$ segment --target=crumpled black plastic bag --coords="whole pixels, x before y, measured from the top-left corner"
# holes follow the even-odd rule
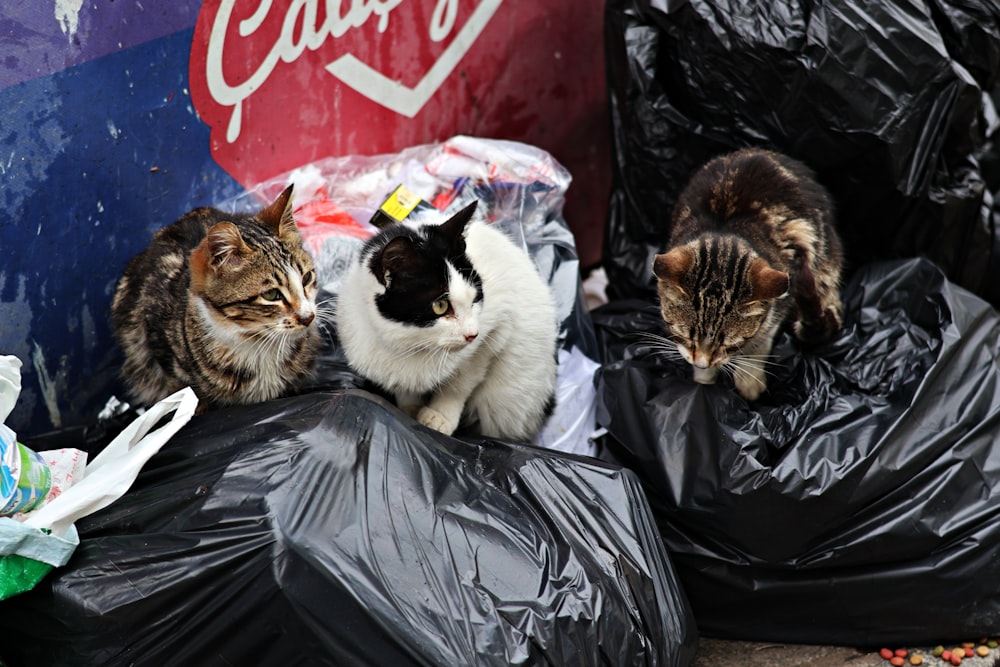
[[[997,196],[1000,192],[1000,149],[996,146],[997,116],[993,99],[1000,97],[1000,5],[990,0],[937,1],[914,3],[850,0],[778,2],[767,0],[610,0],[606,10],[607,72],[612,113],[614,156],[613,186],[603,259],[612,298],[640,297],[652,291],[651,256],[664,248],[675,197],[696,168],[714,156],[747,144],[777,148],[811,165],[834,196],[851,269],[878,260],[926,256],[942,267],[953,281],[1000,305],[1000,274]]]
[[[82,542],[68,565],[56,570],[33,590],[3,602],[0,655],[12,665],[153,664],[509,665],[688,665],[697,640],[691,614],[660,541],[639,484],[630,472],[587,459],[498,442],[457,440],[426,430],[373,394],[353,389],[317,392],[253,406],[221,409],[196,417],[146,465],[132,489],[108,508],[76,522]],[[332,384],[345,379],[333,364],[325,379]]]
[[[768,393],[751,405],[737,395],[728,376],[709,386],[693,383],[689,365],[656,354],[641,332],[663,333],[656,304],[633,300],[617,301],[593,313],[599,340],[608,357],[598,376],[598,421],[608,429],[605,457],[630,466],[642,479],[666,545],[693,608],[700,632],[710,635],[768,641],[862,645],[910,645],[1000,633],[1000,603],[994,583],[1000,579],[1000,317],[988,303],[949,281],[926,259],[868,265],[845,288],[845,326],[837,338],[805,352],[784,333],[775,348]]]

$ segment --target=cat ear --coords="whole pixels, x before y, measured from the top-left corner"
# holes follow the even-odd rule
[[[240,269],[252,252],[243,239],[236,225],[230,222],[222,222],[211,227],[198,249],[204,253],[207,264],[217,273],[221,271],[234,271]]]
[[[290,236],[298,236],[298,231],[293,217],[292,196],[294,185],[289,185],[276,199],[273,203],[266,207],[258,214],[258,218],[280,238],[286,239]]]
[[[203,241],[190,253],[189,260],[191,287],[197,292],[203,291],[211,280],[221,272],[239,270],[254,251],[246,245],[237,227],[232,222],[222,222],[211,227]]]
[[[451,237],[461,239],[465,228],[477,209],[478,204],[478,200],[472,200],[474,201],[462,209],[448,220],[439,226],[448,233]]]
[[[654,257],[653,268],[654,275],[660,280],[670,284],[680,289],[680,281],[692,267],[694,260],[694,255],[687,246],[679,246],[663,254],[658,254]]]
[[[411,272],[414,264],[414,248],[412,240],[404,236],[400,236],[389,241],[384,247],[373,259],[371,267],[372,272],[380,283],[388,288],[392,280],[397,277]]]
[[[787,295],[789,288],[789,274],[772,268],[763,258],[758,257],[753,260],[749,271],[752,294],[750,301],[756,301],[774,299]]]

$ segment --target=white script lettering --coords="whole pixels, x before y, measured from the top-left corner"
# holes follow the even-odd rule
[[[207,47],[205,73],[210,96],[221,106],[233,107],[226,133],[227,142],[233,143],[241,133],[243,103],[266,82],[279,62],[292,63],[306,50],[315,51],[329,39],[339,38],[352,29],[362,27],[372,16],[378,16],[378,32],[386,32],[390,14],[404,0],[292,0],[282,20],[280,33],[265,56],[244,81],[233,83],[227,81],[223,67],[226,44],[236,0],[222,0],[212,26]],[[438,42],[448,37],[454,28],[458,9],[458,0],[437,0],[427,32],[431,40]],[[237,27],[240,38],[252,39],[271,14],[273,0],[261,0],[252,15],[240,21]],[[475,12],[480,15],[484,6],[489,6],[486,21],[503,0],[485,0]],[[324,2],[325,17],[319,25],[319,2]],[[482,29],[480,24],[475,35]]]

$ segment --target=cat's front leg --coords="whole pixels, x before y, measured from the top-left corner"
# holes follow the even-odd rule
[[[420,409],[416,417],[418,422],[428,427],[447,435],[452,435],[458,426],[464,406],[464,402],[434,400],[431,404]]]
[[[738,363],[733,378],[737,393],[747,401],[754,401],[766,390],[767,380],[763,360],[743,357]]]
[[[395,395],[396,399],[396,404],[404,413],[413,418],[416,418],[423,404],[422,397],[420,394],[402,391],[398,391]]]
[[[759,398],[767,388],[767,377],[766,368],[773,344],[773,339],[776,332],[775,328],[766,327],[744,345],[740,354],[728,363],[733,370],[733,379],[737,393],[747,401],[753,401]]]
[[[799,340],[808,343],[818,342],[833,336],[842,326],[842,307],[838,288],[839,272],[828,270],[817,276],[807,265],[800,268],[794,291],[794,298],[798,315],[793,327],[794,333]]]
[[[473,358],[468,359],[462,371],[437,388],[426,406],[419,411],[416,419],[422,424],[450,436],[458,428],[468,399],[483,380],[491,366],[489,359],[492,353],[490,347],[481,347]]]
[[[431,401],[431,405],[425,406],[422,394],[400,391],[395,393],[397,406],[405,413],[424,425],[447,435],[451,435],[457,427],[464,407],[464,400],[458,403],[457,408],[451,405],[454,401],[443,401],[437,397]]]

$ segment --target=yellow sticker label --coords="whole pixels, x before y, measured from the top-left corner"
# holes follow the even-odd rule
[[[400,221],[404,220],[418,205],[422,201],[419,196],[406,188],[402,185],[398,185],[392,192],[381,206],[380,210],[395,220]]]

